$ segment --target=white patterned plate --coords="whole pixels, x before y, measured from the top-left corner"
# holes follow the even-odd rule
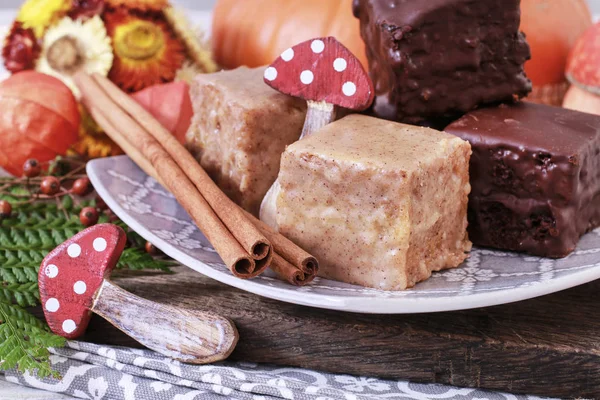
[[[287,302],[308,306],[353,312],[397,314],[448,311],[489,306],[519,301],[562,290],[600,278],[600,229],[583,237],[577,250],[567,258],[556,260],[534,257],[499,251],[476,249],[464,265],[456,269],[436,273],[428,280],[407,291],[387,292],[318,278],[311,284],[302,288],[294,287],[267,274],[252,280],[243,280],[233,277],[211,246],[170,193],[140,170],[126,155],[96,160],[88,163],[88,174],[95,188],[111,209],[129,226],[172,258],[202,274],[224,283],[255,294]]]

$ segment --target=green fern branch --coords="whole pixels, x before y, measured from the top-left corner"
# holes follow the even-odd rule
[[[39,304],[39,292],[37,282],[23,283],[24,284],[16,283],[10,284],[4,281],[0,287],[0,302],[11,304],[15,303],[22,307],[33,307]]]
[[[0,316],[4,322],[0,326],[0,353],[2,362],[0,365],[0,369],[10,369],[17,368],[20,372],[37,370],[38,375],[42,377],[57,374],[50,368],[48,347],[63,347],[66,340],[49,332],[47,326],[19,306],[0,301]]]
[[[0,195],[0,200],[7,200],[16,205],[11,216],[0,223],[0,370],[16,368],[20,371],[36,371],[39,376],[57,375],[50,366],[48,347],[63,347],[66,340],[51,333],[47,325],[28,312],[24,307],[33,307],[39,305],[39,295],[37,281],[39,266],[47,253],[85,228],[77,216],[83,207],[95,205],[93,201],[76,202],[69,196],[65,196],[60,203],[38,201],[27,203],[17,203],[18,199],[9,195]],[[169,272],[170,261],[154,258],[144,251],[145,241],[138,235],[128,230],[127,226],[118,220],[116,223],[127,231],[129,247],[125,249],[117,264],[117,268],[134,270],[153,269]],[[15,186],[12,190],[13,194],[28,193],[21,187]],[[108,216],[102,214],[99,223],[109,222]]]

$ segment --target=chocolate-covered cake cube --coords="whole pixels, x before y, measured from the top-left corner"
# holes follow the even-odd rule
[[[531,84],[524,72],[523,65],[530,57],[530,50],[523,34],[519,32],[520,18],[520,0],[354,0],[354,13],[360,20],[362,36],[365,42],[371,77],[375,85],[376,97],[373,111],[376,116],[387,119],[413,123],[442,118],[459,116],[482,104],[506,101],[526,96],[531,90]]]
[[[472,189],[469,200],[469,238],[477,245],[524,252],[537,256],[564,257],[574,250],[581,235],[600,225],[600,117],[560,108],[525,103],[482,109],[467,114],[445,129],[449,132],[470,142],[473,149],[470,165],[470,178]]]

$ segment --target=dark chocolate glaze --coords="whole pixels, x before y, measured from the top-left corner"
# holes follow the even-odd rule
[[[534,255],[552,257],[564,257],[574,250],[581,235],[600,225],[600,117],[565,109],[528,103],[519,103],[514,105],[480,109],[466,115],[446,128],[447,132],[458,136],[471,143],[473,151],[470,163],[470,178],[472,189],[469,201],[469,237],[476,245],[526,252]]]
[[[370,66],[370,74],[375,86],[376,96],[373,111],[376,116],[392,120],[414,123],[430,118],[459,116],[481,105],[506,101],[526,96],[531,90],[531,84],[524,72],[523,65],[530,57],[530,50],[523,34],[519,33],[521,0],[354,0],[354,13],[361,21],[361,34],[366,43],[366,48]]]

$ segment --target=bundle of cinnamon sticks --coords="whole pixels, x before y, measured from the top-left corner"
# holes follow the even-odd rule
[[[82,94],[82,101],[96,121],[103,129],[139,167],[169,190],[191,217],[235,276],[242,278],[253,278],[269,267],[283,279],[295,285],[303,285],[312,281],[318,270],[318,261],[305,251],[235,204],[219,189],[204,170],[182,144],[147,111],[132,98],[106,78],[97,74],[92,76],[80,72],[74,78]]]

